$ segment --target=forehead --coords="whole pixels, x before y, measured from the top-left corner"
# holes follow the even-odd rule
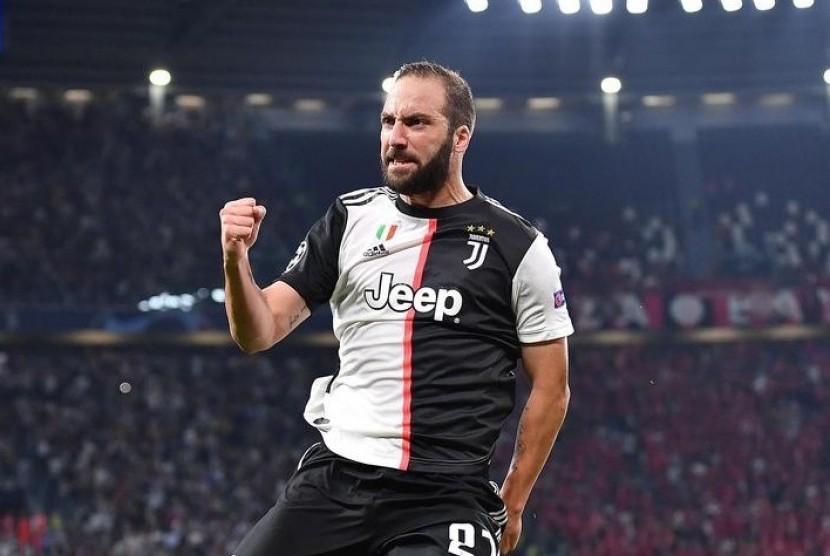
[[[419,113],[443,115],[446,102],[446,92],[443,82],[437,78],[424,78],[412,76],[407,76],[396,81],[386,98],[383,109],[384,113],[397,115],[411,113]]]

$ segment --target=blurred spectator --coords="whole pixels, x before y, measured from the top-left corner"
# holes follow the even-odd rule
[[[830,548],[830,464],[828,390],[823,371],[830,365],[830,342],[575,349],[572,378],[573,402],[552,464],[544,471],[525,516],[525,537],[520,555],[702,555],[707,554],[824,555]],[[229,553],[238,537],[268,508],[303,451],[317,436],[300,418],[311,380],[334,365],[334,354],[324,350],[287,352],[251,358],[222,350],[61,350],[53,352],[13,350],[0,374],[0,422],[16,424],[0,431],[7,476],[25,493],[25,510],[1,508],[0,550],[17,555],[25,545],[35,554],[131,554],[185,555]],[[494,454],[494,479],[501,481],[513,448],[516,415],[509,422]]]

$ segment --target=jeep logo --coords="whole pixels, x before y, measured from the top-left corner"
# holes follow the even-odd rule
[[[441,288],[437,290],[430,287],[424,287],[414,290],[410,285],[401,283],[392,285],[394,274],[383,272],[376,288],[364,290],[364,296],[368,305],[374,310],[381,310],[387,306],[397,312],[405,312],[412,308],[419,313],[428,313],[434,310],[434,320],[441,321],[446,316],[455,316],[460,312],[463,300],[460,292],[454,289]]]

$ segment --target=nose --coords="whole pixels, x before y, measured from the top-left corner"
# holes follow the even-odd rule
[[[401,149],[407,147],[406,129],[404,125],[400,120],[396,120],[389,133],[388,140],[390,146],[396,149]]]

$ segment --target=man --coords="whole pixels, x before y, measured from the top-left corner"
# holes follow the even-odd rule
[[[250,198],[228,202],[221,211],[227,310],[232,337],[246,353],[267,349],[287,336],[320,304],[330,302],[341,362],[336,374],[315,380],[304,417],[321,432],[323,442],[310,447],[278,501],[238,546],[236,556],[382,555],[386,556],[493,555],[512,551],[520,540],[522,512],[564,419],[569,399],[566,337],[573,332],[559,278],[560,271],[543,235],[524,220],[462,181],[462,161],[473,133],[475,114],[469,85],[456,73],[429,61],[404,65],[396,74],[381,115],[381,167],[386,187],[359,190],[340,196],[310,230],[280,279],[262,290],[254,282],[247,254],[257,237],[266,210]],[[513,408],[516,359],[520,356],[532,388],[519,425],[512,464],[500,491],[487,477],[489,461],[502,424]]]

